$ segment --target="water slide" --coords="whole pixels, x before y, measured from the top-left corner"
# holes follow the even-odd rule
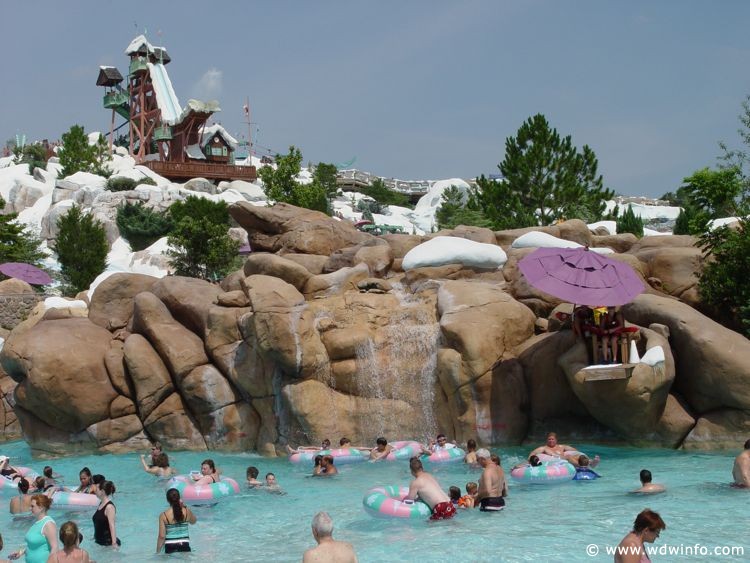
[[[151,77],[158,107],[161,111],[162,121],[170,125],[174,125],[179,119],[182,114],[182,108],[174,90],[166,69],[164,65],[160,63],[148,63],[148,67]]]

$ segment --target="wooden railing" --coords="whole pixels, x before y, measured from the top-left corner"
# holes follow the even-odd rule
[[[145,161],[142,164],[161,176],[170,179],[188,179],[200,177],[208,179],[233,180],[239,180],[254,181],[257,177],[257,172],[255,166],[246,166],[223,164],[189,162],[189,163],[168,162],[156,161]]]

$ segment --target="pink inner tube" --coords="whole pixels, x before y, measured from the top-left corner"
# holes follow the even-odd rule
[[[421,455],[422,450],[422,446],[419,442],[413,441],[397,441],[390,443],[392,450],[385,458],[388,461],[407,460],[412,457]]]
[[[540,461],[544,462],[547,461],[554,461],[567,460],[573,457],[577,457],[583,455],[582,452],[574,451],[566,451],[564,456],[554,456],[542,453],[537,455]]]
[[[355,463],[367,461],[369,457],[364,455],[361,451],[354,448],[338,448],[326,450],[313,450],[294,453],[289,456],[289,461],[296,464],[312,464],[316,455],[330,455],[335,459],[335,464],[339,465]]]
[[[15,482],[10,478],[0,475],[0,490],[12,490],[13,492],[17,492],[17,481]],[[30,468],[26,467],[18,466],[14,466],[22,476],[26,478],[30,481],[34,479],[39,475],[35,471]]]
[[[182,500],[188,504],[210,504],[218,502],[221,498],[240,493],[239,486],[235,480],[228,477],[221,477],[219,482],[205,485],[195,485],[191,477],[183,475],[178,475],[171,479],[167,484],[167,488],[176,488],[180,493]]]
[[[427,459],[428,462],[433,463],[446,463],[463,461],[466,454],[463,449],[456,447],[443,450],[439,450],[432,453]]]

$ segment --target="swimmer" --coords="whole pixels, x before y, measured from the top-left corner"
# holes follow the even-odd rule
[[[268,491],[266,492],[282,495],[286,494],[281,488],[277,481],[274,473],[270,472],[266,474],[264,488]]]
[[[457,512],[455,507],[436,479],[430,474],[424,471],[422,463],[417,456],[410,459],[410,471],[414,478],[410,484],[408,494],[404,501],[408,504],[419,499],[430,507],[432,514],[429,520],[436,520],[449,519],[455,516]]]
[[[475,506],[476,498],[478,490],[478,484],[475,482],[469,482],[465,484],[465,489],[467,494],[458,499],[458,504],[459,508],[474,508]]]
[[[316,455],[314,459],[314,465],[312,475],[315,476],[320,475],[320,474],[322,470],[322,464],[323,456],[321,455]]]
[[[602,477],[590,468],[590,461],[587,455],[582,454],[576,459],[576,463],[572,464],[576,467],[576,473],[586,474],[596,476],[594,477],[598,478]],[[586,480],[584,476],[584,480]],[[573,478],[576,479],[576,477]]]
[[[43,470],[43,474],[45,479],[45,489],[49,487],[53,487],[58,490],[62,490],[62,487],[58,483],[56,479],[61,476],[53,472],[52,466],[45,466]]]
[[[385,437],[379,437],[376,441],[376,447],[370,450],[370,460],[373,461],[383,460],[390,454],[392,450],[392,446],[389,445]]]
[[[469,439],[467,442],[466,452],[467,452],[464,458],[464,463],[472,465],[477,465],[478,463],[476,455],[477,445],[476,441],[473,439]]]
[[[733,481],[733,486],[741,488],[750,488],[750,438],[744,444],[744,449],[735,459],[732,472],[734,483]]]
[[[249,488],[257,488],[263,485],[257,478],[259,474],[259,469],[253,466],[249,466],[246,471],[246,482]]]
[[[527,462],[523,462],[516,465],[511,469],[513,470],[529,466],[533,467],[537,467],[542,465],[541,461],[537,455],[530,455]]]
[[[423,445],[422,455],[430,455],[433,453],[450,449],[458,447],[453,443],[448,442],[446,436],[443,434],[438,434],[435,440],[431,440],[429,444],[426,448]]]
[[[79,493],[85,493],[94,494],[91,478],[92,478],[91,470],[87,467],[83,467],[79,473],[79,487],[72,492]]]
[[[459,487],[455,486],[449,486],[449,497],[452,503],[456,506],[458,506],[461,495],[461,491]]]
[[[632,493],[645,494],[653,494],[665,492],[665,487],[660,484],[656,484],[652,483],[652,475],[650,471],[646,469],[640,470],[640,476],[641,488],[630,492]]]
[[[177,472],[172,468],[170,467],[167,454],[163,453],[152,455],[152,460],[153,464],[149,466],[146,464],[145,455],[140,455],[141,462],[144,469],[147,473],[163,478],[167,478],[173,476]]]
[[[658,513],[654,512],[649,509],[644,509],[636,518],[631,532],[626,535],[615,550],[614,563],[633,563],[646,562],[650,561],[645,549],[644,543],[653,543],[659,536],[661,531],[667,528]]]
[[[339,541],[333,539],[333,522],[330,516],[325,512],[319,512],[314,517],[312,521],[312,534],[318,546],[306,550],[303,556],[303,563],[320,563],[324,562],[339,563],[357,563],[357,557],[351,544]]]
[[[212,459],[207,459],[202,462],[201,467],[200,474],[193,477],[196,485],[200,485],[213,484],[219,482],[219,476],[216,470],[214,462]]]
[[[551,432],[547,435],[546,444],[538,447],[531,452],[530,455],[536,455],[543,454],[563,459],[575,465],[575,462],[580,454],[578,450],[572,446],[558,443],[556,433]],[[591,459],[590,467],[594,468],[600,463],[600,458],[597,454],[592,461]]]
[[[0,475],[1,475],[16,482],[22,478],[22,476],[19,470],[9,464],[9,458],[6,456],[0,456]]]
[[[17,488],[18,486],[19,495],[11,498],[9,506],[10,513],[14,515],[19,514],[26,514],[30,512],[33,494],[29,494],[30,484],[28,480],[22,477],[18,482]]]
[[[480,510],[484,512],[489,512],[502,510],[505,505],[504,497],[508,496],[507,485],[504,472],[502,468],[491,460],[490,452],[483,448],[477,451],[477,457],[479,465],[484,469],[479,481],[476,500],[480,506]]]
[[[149,465],[155,465],[155,457],[160,454],[164,453],[162,446],[160,442],[157,441],[152,443],[150,450],[151,464]]]
[[[291,448],[287,443],[286,447],[288,454],[302,453],[306,452],[315,451],[329,450],[331,446],[331,443],[329,439],[324,439],[321,443],[321,447],[309,446],[301,446],[295,449]]]
[[[338,470],[334,465],[334,460],[333,456],[327,455],[322,457],[320,470],[318,474],[314,474],[314,476],[324,477],[336,475],[338,474]]]

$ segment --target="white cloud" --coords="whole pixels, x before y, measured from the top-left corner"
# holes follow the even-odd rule
[[[220,99],[222,91],[223,77],[223,72],[215,68],[211,68],[205,72],[201,78],[192,86],[192,97],[199,100],[205,101],[209,100]]]

